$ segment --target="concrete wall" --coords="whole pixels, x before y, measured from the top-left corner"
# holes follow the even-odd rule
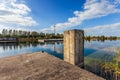
[[[84,66],[84,31],[82,30],[68,30],[70,31],[65,31],[64,34],[64,61],[68,62],[74,65],[76,65],[82,67]]]

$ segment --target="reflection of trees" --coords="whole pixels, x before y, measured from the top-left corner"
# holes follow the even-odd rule
[[[33,47],[35,47],[39,44],[37,42],[33,42],[31,43]]]
[[[62,42],[49,42],[45,43],[31,42],[22,42],[17,44],[13,43],[0,44],[0,47],[1,45],[4,51],[7,51],[14,50],[12,51],[17,50],[23,51],[21,50],[23,49],[36,48],[37,46],[40,47],[39,50],[43,50],[41,49],[48,51],[46,50],[51,50],[53,53],[62,53],[63,51],[63,47]],[[53,51],[54,51],[55,52],[53,52]]]
[[[4,48],[6,48],[5,44],[3,47],[3,50],[7,50]]]
[[[27,47],[30,47],[32,43],[28,42],[21,42],[23,43],[19,43],[19,45],[18,45],[20,49]]]
[[[45,45],[45,43],[38,43],[41,45]]]
[[[12,50],[12,46],[9,46],[9,49]]]
[[[19,43],[19,48],[22,49],[22,45],[20,44]]]
[[[10,50],[8,49],[12,50],[12,48],[18,46],[18,44],[16,43],[0,43],[0,46],[4,47],[3,48],[3,50]]]
[[[31,44],[28,42],[26,43],[18,43],[20,44],[16,43],[4,43],[0,44],[0,46],[4,47],[3,48],[3,50],[8,50],[11,49],[9,50],[16,49],[20,48],[21,49],[26,47],[30,47]]]

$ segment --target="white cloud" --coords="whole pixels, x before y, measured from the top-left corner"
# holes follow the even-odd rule
[[[89,28],[85,28],[84,30],[85,30],[86,35],[90,35],[94,36],[99,35],[114,36],[120,36],[120,23],[114,23],[116,24],[103,25],[93,27]]]
[[[86,0],[86,3],[85,3],[83,8],[85,9],[82,11],[74,11],[74,14],[75,16],[71,18],[68,18],[68,21],[64,23],[58,23],[54,26],[56,26],[56,29],[61,30],[59,29],[64,29],[70,27],[74,27],[82,24],[83,22],[83,21],[95,18],[97,18],[109,15],[110,14],[116,13],[120,13],[120,9],[117,7],[120,6],[120,1],[118,0],[111,0],[113,1],[109,0]],[[53,29],[53,27],[49,27],[51,28],[48,28],[48,30],[51,29]]]
[[[18,0],[1,0],[0,3],[0,23],[3,24],[1,23],[14,24],[24,26],[32,26],[37,25],[37,23],[35,20],[34,21],[30,15],[29,17],[29,13],[31,12],[31,10],[28,6],[23,3],[23,1],[24,0],[21,0],[22,2],[18,2]]]

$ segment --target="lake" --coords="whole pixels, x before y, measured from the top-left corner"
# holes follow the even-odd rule
[[[111,80],[115,77],[113,75],[108,72],[109,73],[105,73],[105,69],[103,69],[103,66],[107,64],[109,62],[113,62],[116,57],[117,53],[120,48],[120,40],[117,40],[113,41],[106,41],[102,42],[96,41],[89,41],[91,42],[85,41],[84,48],[84,52],[85,58],[84,56],[85,69],[92,72],[109,80]],[[17,43],[19,44],[15,43],[0,43],[0,57],[6,57],[16,55],[25,54],[29,54],[33,52],[48,52],[48,53],[57,57],[61,59],[63,59],[63,42],[58,42],[36,43],[31,43],[27,42],[29,43]]]

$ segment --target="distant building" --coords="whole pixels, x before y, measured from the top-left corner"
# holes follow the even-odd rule
[[[18,42],[18,38],[0,38],[0,42]]]

